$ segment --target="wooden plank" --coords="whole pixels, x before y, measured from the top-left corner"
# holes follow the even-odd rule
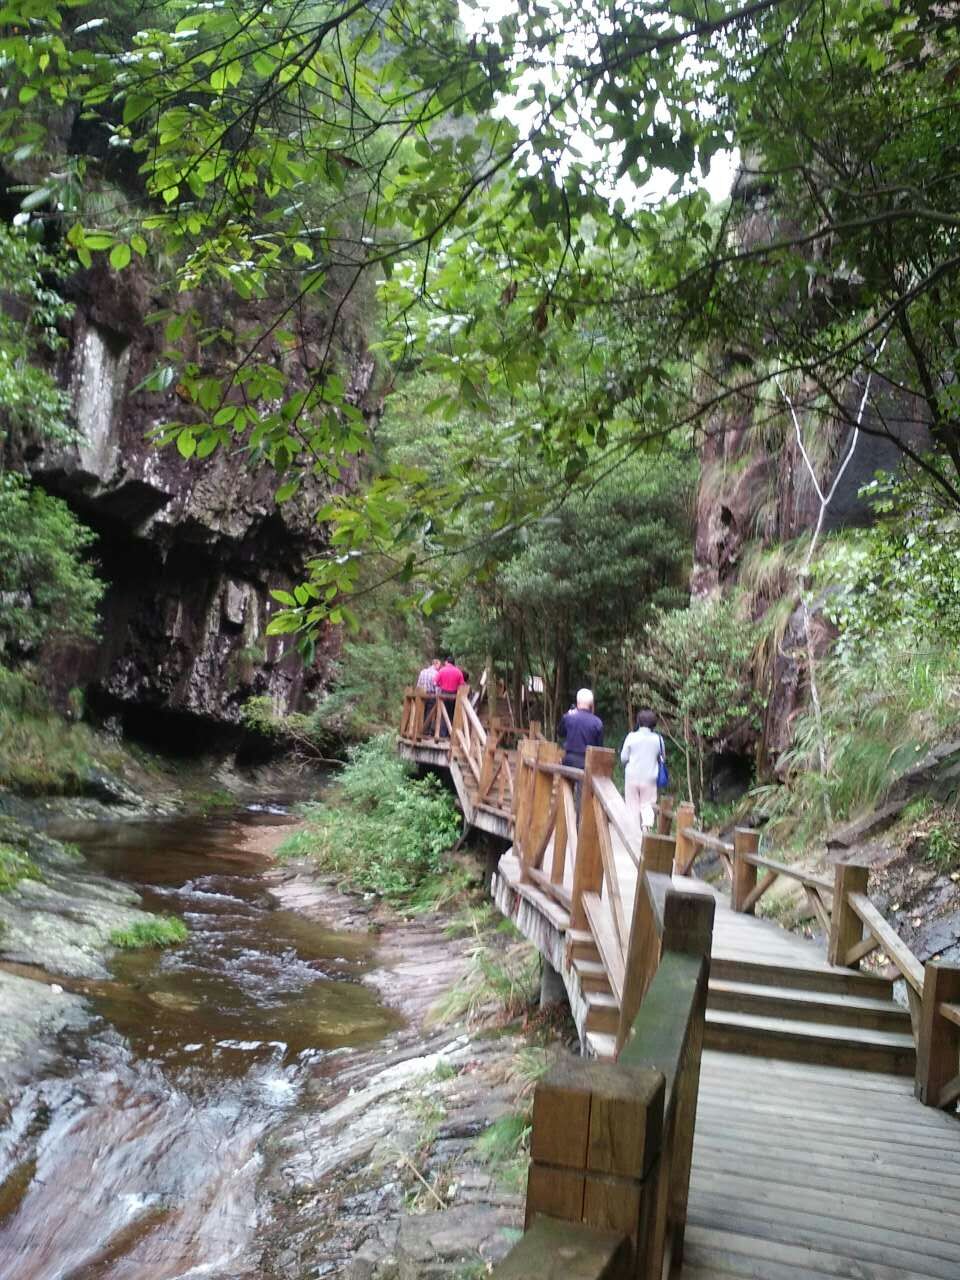
[[[634,865],[639,867],[642,855],[642,848],[644,837],[643,829],[629,810],[611,778],[606,777],[596,779],[594,786],[594,796],[602,807],[610,824],[616,829]]]
[[[582,899],[588,925],[596,943],[611,987],[620,1002],[623,996],[625,971],[624,958],[610,913],[598,893],[585,893]]]
[[[556,899],[565,910],[569,912],[572,898],[571,892],[562,885],[554,882],[550,876],[536,868],[528,867],[527,873],[535,884]]]
[[[777,875],[796,880],[802,884],[817,888],[832,894],[835,886],[829,880],[814,875],[780,862],[751,853],[746,855],[745,860],[758,868],[774,871]]]
[[[774,1216],[766,1217],[760,1208],[737,1199],[730,1199],[698,1188],[690,1206],[690,1223],[695,1224],[716,1220],[722,1214],[726,1228],[779,1246],[787,1243],[830,1252],[855,1262],[868,1276],[867,1265],[896,1266],[897,1280],[906,1272],[916,1272],[942,1280],[957,1280],[957,1269],[960,1258],[951,1247],[928,1241],[922,1255],[917,1247],[919,1238],[887,1230],[879,1226],[868,1228],[859,1223],[855,1229],[833,1220],[821,1221],[816,1214],[781,1210]]]
[[[571,923],[575,929],[584,929],[588,927],[583,901],[584,893],[600,893],[603,871],[593,798],[593,775],[610,777],[613,771],[614,753],[608,749],[589,747],[586,754],[586,765],[581,797],[581,820],[578,831],[577,857],[574,866],[574,880],[572,900]]]
[[[956,1097],[952,1090],[958,1068],[958,1034],[956,1022],[943,1016],[942,1010],[960,997],[960,968],[929,962],[925,970],[922,1002],[919,1023],[915,1093],[918,1099],[926,1105],[939,1107],[951,1105]]]
[[[924,982],[924,967],[865,894],[860,892],[848,893],[848,900],[853,911],[879,941],[885,952],[896,965],[906,980],[918,994],[922,994]]]
[[[702,848],[720,853],[733,854],[734,850],[733,844],[719,837],[711,835],[698,829],[692,827],[687,830],[687,838]]]
[[[711,1257],[738,1276],[752,1280],[830,1280],[840,1276],[845,1280],[928,1280],[929,1273],[876,1263],[869,1268],[855,1260],[809,1245],[758,1237],[746,1231],[698,1221],[687,1228],[687,1256],[694,1265],[700,1265]]]
[[[607,898],[620,952],[624,954],[627,935],[623,917],[624,910],[620,882],[606,816],[595,788],[593,796],[597,833],[607,891]],[[608,782],[609,778],[597,781]]]
[[[556,1280],[629,1280],[632,1275],[630,1244],[623,1233],[598,1230],[579,1223],[565,1222],[539,1215],[507,1257],[496,1266],[491,1273],[495,1280],[529,1280],[533,1277],[556,1278]]]
[[[775,883],[778,877],[776,871],[768,871],[760,882],[754,884],[743,900],[742,910],[746,913],[751,913],[756,904],[767,890]]]
[[[939,1004],[938,1011],[941,1016],[960,1028],[960,1004],[944,1001]]]
[[[866,893],[868,878],[868,867],[850,864],[836,864],[835,869],[835,879],[831,928],[828,943],[828,960],[835,965],[845,965],[847,954],[861,941],[863,934],[862,922],[853,910],[849,901],[850,893]]]

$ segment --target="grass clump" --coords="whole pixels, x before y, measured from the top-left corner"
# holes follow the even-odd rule
[[[393,735],[384,734],[350,750],[349,760],[328,800],[305,807],[306,826],[280,845],[280,858],[307,857],[323,871],[343,876],[349,886],[399,902],[408,901],[424,883],[444,870],[444,856],[460,834],[460,819],[453,799],[434,776],[416,780],[396,754]],[[420,895],[421,901],[434,903],[437,895]]]
[[[43,881],[43,875],[39,868],[27,854],[6,843],[0,843],[0,893],[10,892],[21,880],[30,880]]]
[[[183,921],[174,916],[158,916],[150,920],[139,922],[127,928],[114,929],[110,935],[110,941],[113,946],[124,949],[166,948],[183,942],[188,938],[188,929]]]
[[[0,786],[25,795],[82,793],[95,766],[117,771],[123,766],[122,752],[108,750],[87,725],[65,721],[51,705],[46,693],[36,678],[24,671],[13,671],[0,664]]]

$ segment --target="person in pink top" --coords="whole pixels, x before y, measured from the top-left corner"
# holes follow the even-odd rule
[[[435,676],[436,686],[446,706],[447,714],[452,722],[457,689],[466,682],[463,673],[455,664],[451,656],[447,656]],[[449,731],[445,721],[441,726],[441,736],[449,736]]]

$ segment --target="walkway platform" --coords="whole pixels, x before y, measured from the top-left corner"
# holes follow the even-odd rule
[[[558,749],[542,740],[522,740],[509,763],[510,843],[491,882],[494,901],[563,979],[585,1056],[617,1067],[584,1067],[596,1077],[571,1076],[567,1068],[538,1088],[526,1235],[497,1276],[560,1275],[557,1259],[578,1257],[573,1273],[584,1280],[662,1280],[671,1275],[706,1280],[960,1280],[960,1124],[954,1110],[960,1093],[960,970],[916,959],[867,896],[868,868],[838,863],[830,881],[760,855],[758,833],[740,829],[732,843],[691,828],[692,808],[677,812],[675,833],[642,833],[612,781],[612,753],[591,748],[584,772],[563,767]],[[604,1109],[633,1070],[639,1086],[659,1070],[666,1085],[663,1111],[646,1113],[663,1143],[660,1160],[639,1165],[636,1177],[598,1194],[591,1127],[587,1154],[567,1153],[578,1090],[594,1087]],[[798,883],[829,947],[754,916],[757,902],[780,875]],[[700,849],[716,853],[731,885],[729,895],[689,874]],[[599,1153],[630,1137],[628,1117],[639,1104],[631,1082],[618,1103],[626,1128],[605,1120]],[[628,1181],[632,1197],[653,1186],[654,1218],[623,1212]],[[904,980],[896,995],[889,969],[863,970],[862,961],[878,948]],[[449,758],[470,754],[470,726]],[[459,764],[481,786],[491,771]]]

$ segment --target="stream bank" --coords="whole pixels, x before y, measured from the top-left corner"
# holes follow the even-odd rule
[[[464,1277],[480,1274],[510,1247],[523,1214],[520,1188],[476,1144],[499,1116],[515,1120],[529,1104],[531,1079],[516,1072],[530,1042],[495,1012],[472,1027],[434,1025],[429,1014],[439,998],[467,976],[474,938],[449,938],[442,915],[408,922],[301,869],[276,866],[269,855],[291,828],[260,805],[253,812],[55,827],[56,835],[81,847],[87,860],[43,834],[30,833],[45,879],[25,887],[30,912],[52,915],[50,894],[62,894],[59,917],[73,932],[104,926],[111,913],[171,912],[189,920],[190,939],[170,952],[116,953],[76,945],[66,966],[53,951],[30,950],[28,933],[1,938],[0,1006],[19,1036],[10,1040],[0,1118],[0,1248],[6,1280],[176,1280],[189,1276],[289,1280],[338,1275],[355,1278]],[[0,903],[12,910],[21,886]],[[71,900],[82,883],[89,897]]]

